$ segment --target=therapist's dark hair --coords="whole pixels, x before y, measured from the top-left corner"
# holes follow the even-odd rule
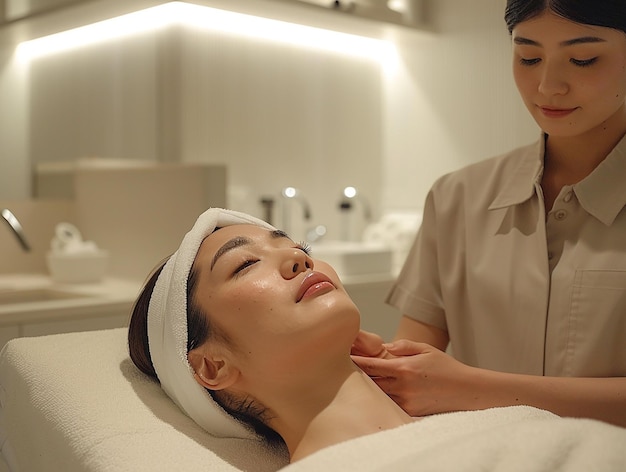
[[[626,0],[507,0],[505,12],[505,20],[509,33],[521,22],[534,18],[548,9],[564,18],[578,23],[612,28],[626,33]]]
[[[166,262],[162,262],[148,279],[134,304],[128,330],[128,344],[130,357],[134,364],[144,373],[158,382],[159,380],[151,358],[148,339],[148,311],[150,300],[159,276]],[[283,444],[282,438],[274,430],[267,426],[263,420],[265,416],[265,409],[257,402],[249,398],[239,398],[224,391],[215,391],[207,389],[212,398],[227,412],[236,419],[250,426],[271,445],[279,447]],[[195,294],[197,289],[198,269],[194,264],[190,272],[187,282],[187,352],[203,344],[210,339],[220,339],[228,343],[227,338],[211,325],[209,318],[195,302]]]

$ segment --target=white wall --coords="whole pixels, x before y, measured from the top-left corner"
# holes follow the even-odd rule
[[[229,166],[229,203],[232,207],[259,215],[261,196],[276,197],[276,221],[282,226],[280,189],[290,185],[300,189],[311,205],[313,218],[309,223],[302,224],[302,211],[297,203],[291,212],[291,232],[295,238],[303,239],[307,228],[315,224],[326,224],[338,238],[339,214],[338,206],[342,188],[348,185],[356,186],[369,198],[376,202],[380,201],[383,127],[382,116],[382,86],[379,63],[370,60],[280,44],[198,31],[186,30],[183,34],[179,61],[181,98],[180,135],[182,160],[224,163]]]
[[[14,59],[12,48],[0,44],[0,187],[0,198],[11,199],[25,199],[31,195],[30,162],[27,136],[28,122],[28,112],[27,103],[28,91],[25,68],[20,66]]]
[[[417,35],[399,31],[395,37],[402,61],[399,73],[385,81],[385,177],[383,185],[383,207],[388,210],[421,208],[428,189],[438,176],[465,165],[500,153],[538,138],[538,130],[526,111],[516,91],[510,70],[510,38],[503,19],[505,0],[434,0],[428,3],[430,8],[429,17],[435,33],[431,35]]]
[[[160,76],[158,72],[160,58],[159,33],[145,33],[133,37],[129,40],[119,40],[37,58],[30,62],[29,77],[30,116],[29,131],[32,161],[36,163],[73,160],[90,156],[138,159],[157,160],[160,140],[159,113]]]

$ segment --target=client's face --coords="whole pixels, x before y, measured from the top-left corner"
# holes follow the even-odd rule
[[[358,310],[344,289],[335,271],[327,263],[312,259],[304,248],[295,243],[282,232],[272,231],[251,225],[234,225],[225,227],[213,233],[204,240],[196,257],[195,266],[200,270],[195,298],[199,306],[232,343],[238,355],[239,369],[265,373],[270,372],[289,374],[289,364],[294,369],[306,368],[308,358],[322,356],[341,349],[348,356],[351,343],[358,332],[360,319]]]

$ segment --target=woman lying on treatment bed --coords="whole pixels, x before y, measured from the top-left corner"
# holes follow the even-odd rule
[[[418,422],[403,411],[367,376],[351,361],[350,350],[360,326],[359,311],[346,292],[334,270],[326,263],[311,258],[306,249],[266,223],[244,214],[220,209],[210,209],[201,215],[174,255],[151,276],[135,305],[129,329],[129,347],[132,361],[145,373],[159,380],[163,389],[182,410],[208,432],[216,436],[254,438],[258,435],[285,441],[292,462],[332,445],[379,432],[403,431],[401,425],[426,426],[431,417]],[[621,441],[626,440],[626,431],[597,422],[598,428],[604,428]],[[454,434],[455,427],[446,426],[444,435]],[[603,441],[602,457],[607,456],[606,447],[611,442]],[[621,448],[612,448],[625,460]],[[413,441],[409,449],[420,446]]]
[[[177,252],[150,279],[136,304],[129,331],[130,356],[142,371],[159,379],[164,390],[190,416],[208,431],[220,436],[249,436],[248,430],[229,415],[213,407],[206,388],[217,403],[234,416],[248,421],[266,434],[279,434],[286,444],[293,461],[331,444],[414,421],[353,363],[350,357],[351,344],[359,332],[360,320],[359,311],[344,289],[336,273],[328,264],[311,259],[307,250],[267,224],[246,215],[211,208],[202,215]]]

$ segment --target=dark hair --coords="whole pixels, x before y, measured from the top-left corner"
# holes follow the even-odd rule
[[[507,0],[505,12],[505,22],[510,33],[521,22],[534,18],[546,10],[550,10],[564,18],[578,23],[612,28],[626,33],[626,0]]]
[[[162,262],[148,279],[141,291],[133,307],[128,332],[128,346],[131,359],[138,369],[158,382],[159,380],[152,362],[149,348],[147,323],[149,302],[159,276],[166,262]],[[268,418],[266,409],[253,398],[241,398],[224,391],[215,391],[207,389],[212,398],[228,413],[238,420],[248,425],[271,445],[279,448],[283,443],[282,437],[266,424]],[[211,338],[228,341],[227,337],[219,333],[211,324],[208,318],[195,301],[195,296],[199,272],[194,265],[190,271],[187,282],[187,352],[201,345]]]
[[[128,331],[128,342],[130,358],[137,367],[145,374],[158,381],[158,377],[152,363],[149,348],[147,332],[148,332],[147,321],[149,302],[157,280],[166,262],[162,262],[149,277],[133,306]]]

